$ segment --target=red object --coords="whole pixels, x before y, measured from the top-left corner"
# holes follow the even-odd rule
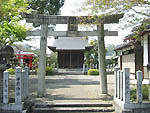
[[[34,54],[16,54],[17,57],[19,61],[19,63],[21,63],[21,59],[23,59],[23,63],[25,67],[26,64],[31,70],[32,66],[32,60],[34,56]]]

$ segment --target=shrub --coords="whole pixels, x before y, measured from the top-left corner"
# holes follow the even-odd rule
[[[46,66],[45,70],[45,74],[48,75],[53,75],[54,70],[53,69],[52,67],[48,66]],[[39,68],[37,68],[37,72],[39,72]]]
[[[142,86],[143,100],[148,100],[149,96],[148,98],[149,94],[149,89],[148,85],[144,85]],[[137,90],[138,89],[134,88],[130,91],[130,98],[133,102],[134,101],[136,100]]]
[[[131,101],[135,101],[136,99],[136,88],[134,88],[130,90],[130,97]]]
[[[88,71],[88,75],[99,75],[99,73],[98,69],[89,69]]]
[[[144,100],[148,100],[149,98],[149,89],[148,85],[143,85],[142,87],[143,99]]]
[[[11,68],[7,69],[7,71],[10,72],[8,73],[12,75],[15,74],[15,69]]]
[[[47,75],[52,75],[53,73],[53,68],[48,66],[45,68],[46,74]]]

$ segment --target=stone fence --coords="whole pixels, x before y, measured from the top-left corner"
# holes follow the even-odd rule
[[[146,102],[143,102],[142,85],[143,78],[142,74],[142,71],[138,71],[136,72],[137,84],[137,101],[135,102],[131,102],[130,99],[130,76],[129,78],[130,74],[130,69],[128,68],[124,68],[124,70],[120,70],[119,68],[115,68],[115,73],[114,71],[115,77],[115,90],[114,101],[115,109],[116,113],[135,113],[133,112],[140,113],[149,113],[150,111],[150,101],[145,103]]]
[[[26,98],[27,100],[27,98],[29,94],[28,90],[29,86],[28,87],[29,83],[29,71],[28,67],[25,67],[24,70],[20,67],[16,67],[15,85],[15,103],[10,103],[9,100],[9,75],[8,71],[4,71],[3,76],[3,102],[0,106],[0,109],[5,110],[22,110],[23,108],[23,103]]]

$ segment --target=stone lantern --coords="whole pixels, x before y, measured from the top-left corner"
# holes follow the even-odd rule
[[[7,45],[2,45],[4,46],[0,46],[0,100],[1,102],[2,98],[3,93],[2,95],[3,87],[3,73],[6,69],[10,68],[9,59],[13,56],[14,52],[13,48],[11,46]]]

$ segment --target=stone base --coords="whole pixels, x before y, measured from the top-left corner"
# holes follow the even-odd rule
[[[113,100],[113,97],[107,94],[99,94],[100,99],[103,100],[107,100],[105,101],[109,100],[109,101]]]
[[[121,101],[118,100],[120,99],[115,99],[114,97],[114,103],[115,113],[150,113],[150,103],[140,103],[142,104],[138,103],[131,103],[125,104]]]
[[[0,110],[5,110],[10,111],[11,110],[15,111],[19,111],[23,110],[23,104],[0,104]]]

